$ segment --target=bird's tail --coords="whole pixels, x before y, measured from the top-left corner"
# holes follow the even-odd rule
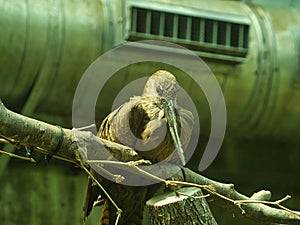
[[[102,210],[101,216],[100,218],[99,225],[109,225],[110,221],[109,220],[109,214],[110,216],[109,209],[109,205],[108,200],[105,200]]]

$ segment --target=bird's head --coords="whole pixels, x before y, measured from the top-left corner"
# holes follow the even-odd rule
[[[174,75],[167,71],[163,70],[158,70],[150,76],[150,77],[146,83],[143,92],[143,96],[158,96],[164,98],[168,100],[175,100],[176,98],[177,93],[179,89],[179,86]]]

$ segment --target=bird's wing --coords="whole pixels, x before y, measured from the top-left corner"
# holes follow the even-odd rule
[[[108,180],[104,179],[101,183],[105,189],[106,189],[110,196],[121,209],[122,213],[118,224],[123,225],[133,224],[135,225],[142,224],[143,212],[147,191],[147,187],[143,186],[128,186],[112,182]],[[117,217],[117,212],[115,206],[108,201],[104,208],[104,214],[101,215],[100,223],[99,225],[114,225]]]
[[[136,96],[138,97],[133,97],[127,102],[122,105],[107,116],[103,121],[98,131],[98,136],[104,139],[108,140],[128,146],[134,148],[135,136],[135,131],[131,129],[130,124],[131,113],[131,109],[133,108],[137,101],[139,101],[140,97]]]
[[[101,138],[132,147],[134,141],[129,134],[130,128],[126,125],[128,124],[131,110],[137,101],[139,101],[140,97],[134,97],[130,99],[130,101],[125,103],[115,110],[108,115],[102,122],[98,131],[98,136]],[[84,220],[86,220],[99,196],[102,194],[100,188],[94,185],[90,177],[88,183],[87,191],[84,206]],[[122,185],[118,185],[108,180],[102,179],[101,183],[107,191],[112,190],[110,194],[114,199],[121,199],[120,205],[125,205],[121,202],[126,200],[129,195],[134,195],[135,191],[131,192],[131,188],[126,188],[122,189]],[[109,211],[109,221],[113,221],[116,217],[115,216],[116,209],[110,203],[106,207]],[[130,210],[130,213],[125,208],[125,212],[122,218],[132,214],[135,214],[134,210]],[[101,224],[106,224],[106,217],[102,215],[101,220]],[[97,178],[101,179],[99,175],[93,170],[90,172]],[[129,201],[128,209],[132,208],[131,206],[136,202]],[[145,194],[146,190],[142,189],[140,194],[142,198]],[[137,193],[136,197],[131,197],[131,199],[139,198]],[[124,199],[123,197],[120,198],[120,195],[124,195]],[[140,218],[140,215],[137,217]]]
[[[87,188],[86,195],[83,208],[84,214],[84,223],[85,223],[90,213],[94,206],[94,203],[98,200],[99,196],[101,193],[100,189],[98,186],[94,185],[92,180],[89,176],[88,179],[88,183]],[[91,173],[96,176],[95,171],[91,170]],[[100,204],[96,205],[98,206],[102,205]]]
[[[166,119],[164,116],[162,107],[158,98],[154,98],[134,97],[128,102],[124,104],[107,116],[103,121],[99,129],[98,134],[99,137],[137,149],[137,140],[142,140],[146,145],[151,135],[153,139],[153,143],[156,144],[157,140],[163,138],[163,140],[160,145],[152,151],[140,152],[141,155],[147,159],[154,161],[160,161],[170,154],[169,150],[164,151],[160,146],[170,147],[173,152],[172,140],[169,134],[167,134],[166,138],[160,133],[163,127],[166,127]],[[124,224],[136,217],[134,220],[140,220],[144,204],[146,188],[142,187],[138,188],[128,187],[103,179],[102,184],[107,191],[109,191],[112,198],[118,201],[117,204],[122,207],[123,213],[122,220]],[[181,131],[180,138],[183,148],[185,148],[189,141],[193,125],[193,117],[190,112],[181,108],[178,108],[178,113],[181,117],[179,122]],[[87,217],[91,210],[95,201],[98,199],[100,191],[97,186],[93,186],[91,180],[89,183],[84,211],[85,209],[85,216]],[[109,217],[110,224],[116,219],[115,209],[113,205],[108,203]],[[156,155],[155,156],[155,151],[160,154]],[[161,154],[161,150],[163,150],[164,154]]]
[[[85,200],[83,209],[84,213],[84,222],[86,221],[90,213],[94,206],[94,203],[98,200],[98,196],[102,194],[100,189],[98,186],[94,185],[92,180],[89,176],[88,178],[88,182]],[[119,143],[115,135],[114,134],[112,127],[111,129],[112,122],[115,117],[118,113],[118,111],[125,105],[123,105],[108,115],[102,122],[97,135],[102,138],[108,140]],[[96,177],[101,177],[92,169],[89,171]]]
[[[132,131],[136,137],[136,141],[134,147],[138,150],[149,150],[154,148],[163,141],[167,131],[166,120],[164,119],[164,115],[161,103],[159,98],[155,97],[144,97],[137,101],[134,105],[131,110],[130,115],[130,124],[132,128]]]

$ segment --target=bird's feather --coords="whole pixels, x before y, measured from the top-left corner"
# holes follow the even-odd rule
[[[175,77],[166,71],[158,71],[150,77],[145,86],[142,96],[133,97],[111,113],[103,120],[98,132],[98,136],[104,139],[125,145],[139,151],[138,152],[144,159],[151,160],[153,163],[161,161],[169,157],[175,149],[174,142],[170,133],[166,116],[160,93],[168,97],[175,97],[178,88]],[[142,216],[148,188],[144,186],[133,187],[115,183],[109,180],[102,179],[102,185],[116,203],[123,211],[119,225],[140,225],[142,222]],[[176,122],[180,138],[181,145],[183,149],[187,148],[192,131],[194,122],[192,113],[180,107],[175,107],[176,111]],[[94,202],[101,192],[98,187],[93,186],[91,182],[89,182],[84,210],[86,218],[89,214]],[[100,225],[113,225],[116,219],[116,209],[110,202],[106,201]],[[100,175],[95,174],[97,178],[101,179]],[[169,92],[163,88],[170,88]],[[151,192],[155,188],[150,188]],[[148,151],[141,151],[146,149]]]

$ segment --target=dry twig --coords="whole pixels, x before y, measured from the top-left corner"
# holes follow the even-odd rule
[[[8,156],[16,158],[27,161],[34,163],[35,163],[37,162],[33,159],[35,158],[21,156],[11,153],[1,150],[0,149],[0,153],[3,154],[8,155]]]
[[[111,203],[113,204],[117,211],[117,217],[115,223],[115,225],[117,225],[122,213],[122,211],[117,205],[115,202],[103,187],[100,183],[87,168],[83,165],[81,167],[96,184],[103,192]]]

